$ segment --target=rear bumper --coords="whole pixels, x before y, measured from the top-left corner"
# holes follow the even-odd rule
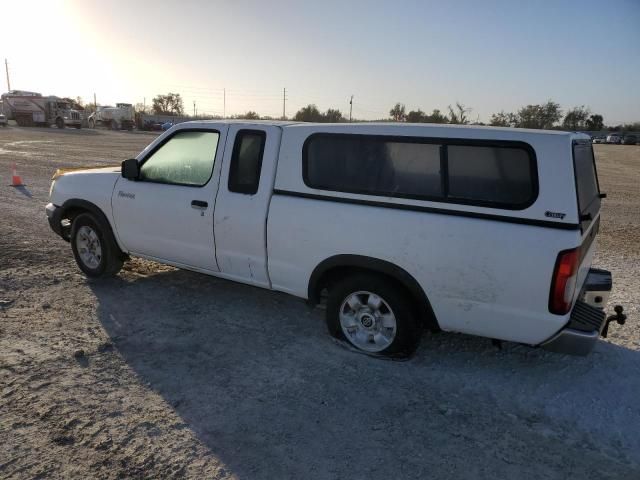
[[[606,320],[604,311],[596,307],[593,307],[578,299],[572,311],[569,323],[551,338],[540,345],[541,347],[554,352],[576,355],[587,355],[594,347],[605,325]]]
[[[583,287],[581,298],[577,301],[572,310],[569,321],[566,326],[549,339],[539,345],[548,350],[560,353],[576,355],[587,355],[592,350],[606,325],[606,315],[604,311],[612,286],[612,278],[610,272],[597,269],[591,269]]]

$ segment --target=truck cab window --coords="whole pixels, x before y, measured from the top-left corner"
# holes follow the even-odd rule
[[[220,133],[212,131],[183,131],[175,134],[165,143],[148,157],[141,167],[139,180],[152,182],[191,186],[203,186],[209,182],[212,172]]]
[[[229,191],[233,192],[254,195],[258,190],[259,182],[265,143],[266,135],[265,131],[251,130],[242,130],[237,133],[234,145],[230,167],[228,185]]]

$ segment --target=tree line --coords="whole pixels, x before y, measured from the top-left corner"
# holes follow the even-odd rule
[[[495,126],[540,129],[553,129],[599,131],[605,128],[603,116],[599,114],[592,114],[589,108],[582,106],[572,108],[568,110],[564,114],[559,104],[550,100],[543,104],[527,105],[514,112],[501,111],[491,115],[488,125]],[[458,102],[453,106],[448,106],[448,113],[443,115],[439,110],[434,110],[429,116],[419,109],[406,112],[405,106],[399,102],[393,106],[389,113],[390,118],[395,121],[419,123],[437,123],[486,125],[478,120],[472,121],[470,117],[472,109]]]
[[[390,109],[388,118],[384,118],[376,121],[387,121],[417,123],[454,124],[467,124],[536,129],[552,129],[576,131],[597,131],[608,130],[617,131],[621,130],[640,131],[640,122],[611,126],[606,126],[602,114],[592,113],[590,109],[584,105],[571,108],[563,112],[559,103],[549,100],[542,104],[532,104],[524,106],[514,112],[508,112],[502,111],[492,114],[488,123],[483,123],[478,119],[472,120],[472,109],[459,102],[448,106],[446,113],[434,108],[429,114],[419,108],[407,111],[406,106],[401,103],[397,103]],[[299,110],[292,119],[297,121],[316,122],[339,122],[346,121],[341,112],[336,109],[329,109],[324,113],[320,112],[315,105],[309,105]]]
[[[389,116],[375,121],[387,121],[417,123],[489,125],[493,126],[522,128],[596,131],[607,130],[617,131],[621,130],[640,131],[640,122],[606,127],[602,114],[594,113],[586,106],[577,106],[563,111],[559,103],[549,100],[545,103],[526,105],[514,112],[500,111],[491,115],[487,124],[478,119],[472,120],[472,109],[459,102],[448,106],[445,112],[435,108],[429,114],[419,108],[408,111],[403,103],[398,102],[389,111]],[[184,115],[184,104],[180,93],[170,93],[155,96],[150,107],[142,104],[136,104],[136,111],[140,113],[151,113],[165,115]],[[323,112],[313,103],[299,109],[291,120],[303,122],[336,123],[349,121],[339,109],[330,108]],[[257,120],[259,119],[272,120],[272,117],[262,116],[253,110],[229,117],[237,119]]]

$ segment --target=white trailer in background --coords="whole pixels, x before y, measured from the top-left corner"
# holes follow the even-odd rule
[[[80,112],[71,108],[71,104],[66,100],[56,96],[43,96],[39,93],[33,92],[12,90],[2,95],[3,105],[3,112],[8,120],[15,120],[18,125],[27,127],[32,126],[42,126],[47,127],[54,123],[59,128],[64,128],[67,126],[72,126],[79,129],[82,125],[82,117]]]
[[[131,130],[135,123],[135,113],[132,104],[126,103],[117,103],[116,107],[106,106],[101,106],[97,107],[97,111],[89,116],[88,121],[90,128],[95,128],[99,126],[105,126],[111,129],[116,130],[124,129]]]

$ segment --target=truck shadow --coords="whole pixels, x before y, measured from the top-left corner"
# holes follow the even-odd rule
[[[326,333],[322,311],[312,310],[295,298],[185,271],[173,270],[142,276],[127,271],[114,279],[90,284],[98,300],[99,318],[119,353],[135,372],[170,404],[209,449],[241,478],[382,478],[430,475],[434,472],[452,472],[453,477],[507,477],[528,472],[534,476],[556,471],[559,478],[568,457],[577,476],[619,475],[640,459],[640,405],[636,398],[640,388],[640,353],[602,341],[591,356],[583,358],[563,356],[512,344],[499,351],[486,339],[450,334],[426,335],[416,356],[407,362],[383,361],[356,354],[336,344]],[[584,456],[583,443],[590,445],[594,453]]]

